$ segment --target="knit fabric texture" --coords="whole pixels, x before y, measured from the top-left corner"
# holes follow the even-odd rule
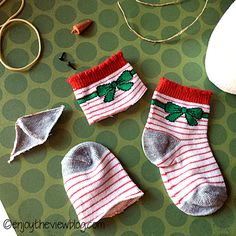
[[[210,110],[210,103],[211,91],[202,90],[183,86],[161,77],[160,82],[155,91],[152,98],[151,107],[146,125],[143,134],[142,143],[145,154],[149,160],[159,168],[166,189],[170,197],[178,208],[187,214],[196,216],[207,215],[211,214],[221,208],[227,197],[226,187],[220,170],[216,162],[210,147],[207,136],[208,118]]]
[[[24,152],[29,150],[34,147],[43,143],[46,141],[49,135],[51,130],[61,115],[65,106],[63,105],[62,105],[58,107],[53,109],[52,109],[25,116],[18,118],[15,125],[16,137],[14,142],[14,146],[10,157],[9,163],[14,160],[14,158]]]
[[[65,190],[76,212],[82,230],[90,227],[101,219],[111,217],[122,212],[122,211],[135,202],[143,195],[143,192],[135,185],[121,165],[117,158],[105,147],[103,145],[93,142],[84,142],[72,148],[66,155],[62,161],[62,172]]]
[[[87,119],[89,124],[92,124],[127,109],[141,98],[147,89],[131,65],[125,60],[121,51],[117,52],[119,53],[113,55],[102,63],[93,68],[90,69],[72,76],[67,80],[72,87],[76,98]]]

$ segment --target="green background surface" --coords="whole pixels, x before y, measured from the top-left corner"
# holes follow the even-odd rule
[[[14,73],[5,69],[0,64],[0,107],[1,111],[0,132],[1,155],[0,160],[0,198],[3,202],[11,219],[17,221],[31,221],[35,219],[52,222],[74,220],[76,216],[63,188],[60,162],[65,154],[76,144],[86,141],[96,141],[108,147],[118,158],[133,180],[145,193],[143,198],[120,215],[102,221],[104,227],[98,226],[83,233],[78,230],[46,229],[39,229],[27,234],[27,229],[22,233],[16,228],[18,235],[63,235],[134,236],[138,235],[157,236],[188,236],[236,236],[236,96],[224,93],[209,82],[205,73],[204,60],[208,42],[211,33],[220,18],[234,0],[211,0],[201,19],[182,36],[170,43],[153,45],[140,40],[128,30],[114,0],[28,0],[20,17],[29,20],[40,30],[43,44],[42,59],[27,73]],[[209,141],[226,181],[229,197],[224,207],[212,216],[194,217],[184,214],[173,205],[164,188],[158,169],[147,160],[141,148],[141,136],[147,117],[151,96],[161,76],[165,76],[172,80],[185,85],[206,89],[211,89],[214,93],[211,103],[211,113],[209,121]],[[135,105],[124,112],[91,126],[88,125],[82,111],[76,103],[71,89],[65,79],[75,72],[57,59],[62,51],[68,52],[69,59],[77,64],[78,71],[92,67],[119,50],[122,50],[126,58],[134,67],[149,89],[143,98]],[[167,37],[189,23],[198,15],[205,1],[197,0],[186,0],[182,4],[159,9],[142,6],[131,0],[123,0],[122,4],[132,25],[146,36]],[[54,107],[62,103],[67,107],[46,143],[20,156],[11,165],[7,163],[13,144],[15,136],[14,123],[19,116]],[[36,37],[32,30],[18,23],[7,30],[3,40],[4,54],[10,65],[22,66],[37,54],[37,44]],[[81,36],[69,34],[73,24],[89,17],[96,22]],[[19,7],[19,1],[12,0],[0,8],[0,23]],[[235,27],[234,21],[231,27]]]

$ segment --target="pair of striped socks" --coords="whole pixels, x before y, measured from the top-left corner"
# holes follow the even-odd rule
[[[195,216],[209,215],[218,210],[223,204],[227,197],[226,187],[219,168],[215,160],[208,142],[207,133],[210,105],[211,92],[209,91],[186,87],[170,81],[162,77],[152,97],[151,107],[142,138],[142,144],[145,155],[151,162],[159,168],[166,189],[170,197],[177,207],[187,214]],[[113,154],[106,148],[100,144],[89,142],[76,145],[62,161],[62,170],[65,188],[78,216],[79,221],[85,224],[84,228],[103,218],[110,217],[119,213],[139,199],[144,194],[133,182]],[[127,109],[139,100],[145,92],[146,88],[129,63],[124,59],[122,52],[118,52],[96,67],[72,76],[68,80],[74,91],[76,98],[87,118],[89,125]]]

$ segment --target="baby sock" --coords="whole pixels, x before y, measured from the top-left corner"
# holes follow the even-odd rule
[[[62,172],[65,189],[78,217],[82,230],[89,227],[94,223],[99,221],[102,218],[108,218],[120,213],[126,208],[138,200],[144,193],[134,184],[117,159],[107,148],[100,144],[93,142],[86,142],[78,145],[71,149],[66,155],[62,161]]]
[[[209,91],[186,87],[170,81],[162,77],[152,97],[151,107],[147,122],[143,134],[142,143],[145,154],[149,160],[159,168],[166,189],[170,197],[177,207],[187,214],[192,215],[207,215],[212,213],[219,209],[227,198],[226,187],[219,168],[215,160],[208,142],[207,136],[208,118],[210,109],[209,104],[210,102],[211,92]]]
[[[106,118],[125,110],[136,103],[143,95],[147,89],[133,68],[125,59],[121,51],[113,55],[100,64],[90,69],[72,76],[67,81],[72,87],[76,98],[87,119],[89,124],[92,124]]]

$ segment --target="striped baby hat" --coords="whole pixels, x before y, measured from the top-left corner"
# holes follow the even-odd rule
[[[69,77],[67,81],[72,87],[77,101],[84,113],[90,125],[96,122],[111,116],[127,109],[141,98],[147,89],[131,65],[125,60],[121,51],[117,52],[119,53],[113,55],[100,64],[95,67]]]
[[[79,144],[71,149],[62,160],[62,173],[65,189],[70,200],[76,212],[82,230],[86,229],[103,218],[108,218],[120,213],[129,206],[138,200],[144,193],[135,185],[121,165],[117,158],[105,147],[103,145],[93,142],[85,142],[80,144]]]

